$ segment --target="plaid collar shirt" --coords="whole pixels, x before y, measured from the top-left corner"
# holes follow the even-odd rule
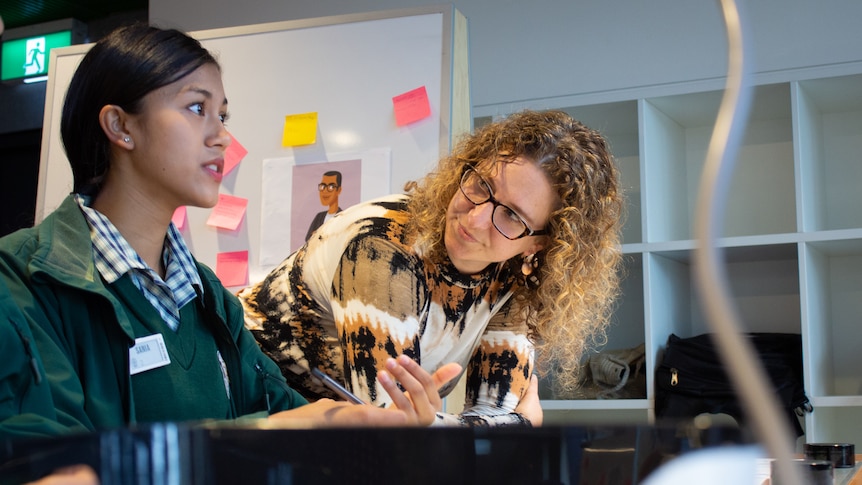
[[[125,274],[129,272],[133,283],[160,314],[167,325],[174,331],[178,329],[180,318],[179,310],[202,292],[202,284],[193,258],[180,233],[172,222],[168,227],[162,258],[167,273],[164,281],[156,271],[149,267],[130,245],[108,218],[89,206],[91,199],[76,193],[75,198],[81,208],[90,227],[90,233],[93,246],[95,265],[101,276],[108,284],[113,283]]]

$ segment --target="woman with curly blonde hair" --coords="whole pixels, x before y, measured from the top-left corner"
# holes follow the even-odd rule
[[[323,368],[368,402],[385,406],[391,402],[375,376],[390,358],[405,353],[430,373],[449,362],[459,363],[466,373],[466,402],[461,415],[439,413],[436,423],[470,425],[541,424],[542,416],[534,375],[535,357],[560,369],[560,376],[573,376],[558,383],[566,390],[575,386],[580,359],[591,339],[602,338],[618,288],[617,271],[621,258],[619,237],[622,202],[614,160],[603,137],[561,111],[524,111],[483,127],[463,139],[430,175],[407,185],[407,193],[389,196],[350,207],[322,226],[301,249],[292,254],[260,283],[244,290],[239,295],[246,312],[246,323],[264,349],[279,365],[292,386],[313,399],[331,394],[307,373],[313,367]],[[440,390],[445,396],[454,382]]]

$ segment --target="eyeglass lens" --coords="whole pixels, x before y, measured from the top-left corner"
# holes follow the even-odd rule
[[[500,203],[493,197],[491,189],[488,183],[477,173],[472,169],[466,171],[461,181],[460,187],[462,192],[471,203],[478,205],[491,201],[494,206],[492,217],[492,222],[497,230],[505,237],[509,239],[518,239],[529,230],[522,218],[510,208]]]

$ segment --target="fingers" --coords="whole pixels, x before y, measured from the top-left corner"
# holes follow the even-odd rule
[[[378,372],[378,379],[393,400],[393,404],[408,415],[412,412],[417,424],[428,425],[432,423],[436,415],[436,411],[442,408],[442,400],[437,392],[438,384],[432,376],[417,363],[405,355],[401,355],[396,359],[388,359],[385,365],[387,370]],[[440,375],[445,378],[452,371],[450,370]],[[404,390],[403,392],[397,387],[396,383],[400,383]]]
[[[29,485],[99,485],[99,477],[91,467],[87,465],[73,465],[68,467],[62,468],[55,471],[51,474],[41,479],[34,482],[29,482]]]
[[[530,385],[529,383],[526,395],[533,395],[538,400],[538,377],[533,373],[530,377]]]
[[[434,422],[437,411],[442,410],[442,400],[437,389],[445,385],[461,373],[461,366],[455,363],[444,365],[432,375],[426,371],[416,362],[407,356],[402,355],[395,359],[388,359],[383,370],[379,371],[377,377],[380,384],[390,397],[393,405],[386,408],[371,406],[356,405],[324,399],[296,409],[275,414],[269,418],[282,419],[301,420],[313,426],[394,426],[417,425],[427,426]]]
[[[411,424],[407,414],[395,409],[391,409],[379,408],[375,406],[366,404],[362,405],[350,405],[337,408],[330,418],[329,423],[333,425],[342,426],[378,426],[382,427],[395,426],[404,426]]]
[[[462,369],[461,365],[454,363],[449,363],[436,370],[432,377],[434,381],[435,385],[438,390],[444,386],[452,380],[460,375]]]
[[[529,419],[533,426],[541,426],[543,421],[543,412],[538,392],[538,379],[536,375],[531,375],[530,382],[524,395],[514,411]]]
[[[409,421],[419,421],[411,400],[398,386],[394,377],[385,370],[380,370],[377,375],[377,379],[384,389],[389,395],[392,401],[392,408],[404,412],[407,416]]]
[[[429,396],[434,395],[439,399],[439,395],[438,390],[446,385],[453,379],[460,375],[462,368],[461,364],[455,363],[445,364],[436,370],[429,380],[429,374],[416,362],[412,359],[402,354],[395,362],[402,367],[421,383]]]
[[[334,401],[330,399],[322,399],[297,408],[280,412],[269,416],[270,420],[278,420],[290,426],[311,427],[353,427],[376,426],[403,426],[412,424],[413,420],[408,414],[396,409],[379,408],[372,405],[356,405],[342,401]]]

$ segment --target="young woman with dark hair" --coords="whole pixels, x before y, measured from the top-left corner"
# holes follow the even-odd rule
[[[90,431],[156,421],[192,421],[264,417],[299,420],[310,425],[428,425],[441,405],[437,387],[460,371],[455,364],[432,377],[409,359],[390,360],[379,378],[397,404],[390,409],[325,400],[310,404],[286,384],[277,366],[262,353],[250,332],[244,328],[242,307],[211,270],[194,259],[170,217],[179,206],[212,207],[217,201],[224,164],[224,153],[231,140],[225,125],[228,103],[217,61],[198,41],[181,32],[140,25],[120,28],[95,44],[83,59],[70,84],[62,114],[61,133],[74,177],[74,192],[37,227],[21,230],[0,240],[0,279],[8,288],[12,299],[3,299],[4,314],[19,315],[17,323],[28,326],[40,355],[56,414],[42,416],[44,428],[59,432]]]

